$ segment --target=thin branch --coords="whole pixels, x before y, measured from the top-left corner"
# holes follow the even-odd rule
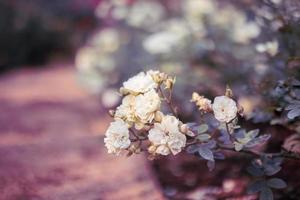
[[[129,130],[136,139],[140,139],[139,138],[136,134],[134,130],[131,128],[129,128]]]
[[[243,149],[240,151],[235,151],[235,149],[231,147],[226,146],[218,144],[218,148],[222,150],[232,151],[236,153],[240,153],[239,152],[248,154],[254,156],[263,156],[263,155],[271,157],[281,157],[289,159],[300,160],[300,155],[283,151],[276,153],[268,153],[262,152],[251,150]]]
[[[158,89],[164,99],[169,107],[170,111],[172,112],[174,116],[178,117],[177,114],[176,110],[173,105],[171,101],[171,97],[172,97],[170,93],[169,98],[166,97],[160,86],[159,85]]]
[[[226,123],[226,128],[227,132],[229,135],[230,136],[231,135],[228,124],[226,121],[225,125]]]

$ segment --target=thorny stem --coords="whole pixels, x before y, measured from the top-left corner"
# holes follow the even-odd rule
[[[158,89],[164,99],[169,107],[171,112],[173,113],[173,115],[177,117],[177,113],[176,110],[173,105],[171,100],[172,96],[170,91],[169,98],[166,97],[160,86],[159,85]]]

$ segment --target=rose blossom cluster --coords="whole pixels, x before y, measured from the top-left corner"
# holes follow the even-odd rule
[[[175,79],[162,72],[150,70],[146,72],[141,72],[124,82],[120,89],[120,93],[123,97],[122,102],[116,109],[110,112],[114,119],[106,131],[104,141],[109,153],[120,154],[123,150],[127,150],[130,154],[140,152],[143,148],[149,152],[152,157],[159,155],[167,155],[171,154],[175,155],[182,151],[187,145],[187,138],[196,136],[187,124],[183,124],[177,117],[176,109],[172,105],[171,96]],[[226,124],[226,128],[229,133],[233,130],[235,125],[234,121],[237,117],[239,110],[236,102],[231,97],[233,92],[227,87],[225,95],[215,97],[213,102],[195,92],[193,93],[191,101],[195,103],[199,110],[203,113],[213,113],[215,118],[221,122],[221,126]],[[161,106],[164,101],[168,105],[172,114],[165,114],[161,112]],[[169,95],[166,95],[167,91]]]
[[[186,137],[183,132],[180,131],[180,128],[183,124],[176,117],[169,115],[164,115],[160,110],[161,104],[165,97],[163,96],[161,86],[164,86],[164,89],[171,91],[175,80],[164,73],[151,70],[147,72],[142,72],[127,80],[120,89],[120,92],[123,97],[121,105],[116,108],[112,113],[115,121],[111,123],[106,132],[104,141],[109,153],[120,154],[121,151],[126,149],[129,150],[140,148],[133,145],[132,143],[147,138],[150,144],[148,149],[150,153],[154,155],[156,154],[167,155],[171,153],[175,155],[181,151],[185,147],[186,141]],[[132,140],[129,136],[135,137]]]

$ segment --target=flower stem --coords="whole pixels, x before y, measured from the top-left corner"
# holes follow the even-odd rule
[[[283,151],[276,153],[267,153],[256,151],[244,149],[239,152],[247,154],[254,156],[263,156],[263,155],[271,157],[281,157],[289,159],[300,160],[300,155],[291,153],[284,151]],[[218,148],[222,150],[232,151],[238,153],[233,147],[229,147],[224,145],[218,144]]]
[[[178,117],[177,114],[176,108],[173,106],[171,99],[172,95],[171,96],[171,92],[170,90],[169,98],[166,97],[163,91],[159,85],[158,89],[161,95],[164,99],[169,107],[170,110],[174,116]]]

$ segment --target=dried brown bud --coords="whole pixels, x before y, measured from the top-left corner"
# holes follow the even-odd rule
[[[175,76],[174,78],[170,78],[170,77],[166,79],[165,84],[165,89],[170,89],[170,91],[173,87],[176,81],[176,80]]]
[[[230,98],[234,97],[233,96],[233,93],[229,86],[227,84],[226,88],[225,95],[226,96]]]
[[[134,152],[130,151],[126,154],[127,157],[131,157],[129,156],[133,155],[133,153]]]
[[[240,116],[243,116],[244,114],[244,109],[239,103],[238,106],[238,112]]]

